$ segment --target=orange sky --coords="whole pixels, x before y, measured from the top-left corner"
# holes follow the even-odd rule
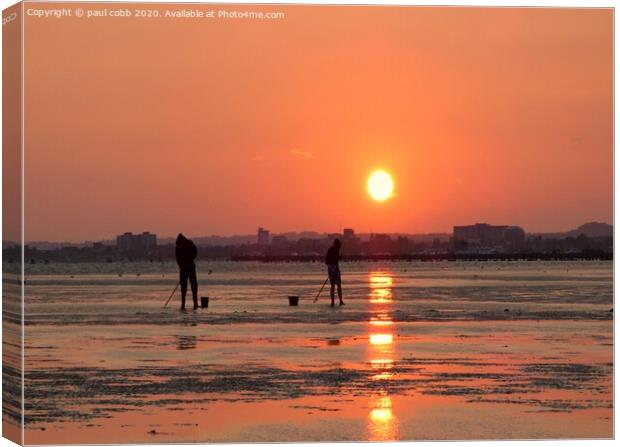
[[[254,233],[259,225],[275,232],[305,230],[338,231],[342,225],[360,232],[420,232],[451,231],[453,225],[481,222],[522,225],[527,231],[567,230],[591,220],[612,222],[613,179],[612,10],[341,7],[238,6],[232,9],[285,11],[285,20],[91,19],[26,19],[25,66],[26,240],[91,240],[108,238],[125,231],[153,231],[162,236]],[[377,166],[391,171],[395,178],[397,196],[384,203],[371,202],[365,189],[366,177]]]

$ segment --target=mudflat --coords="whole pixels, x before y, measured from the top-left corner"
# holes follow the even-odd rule
[[[28,265],[25,310],[26,444],[67,443],[261,441],[610,438],[612,434],[613,318],[613,266],[611,262],[533,262],[425,262],[345,263],[341,265],[346,306],[330,308],[327,289],[316,304],[311,303],[326,276],[321,264],[202,263],[198,264],[200,295],[210,297],[209,308],[181,313],[177,294],[167,309],[162,308],[178,278],[172,263]],[[288,295],[300,295],[299,307],[288,306]]]

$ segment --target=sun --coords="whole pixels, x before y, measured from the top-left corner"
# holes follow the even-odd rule
[[[391,175],[386,170],[375,170],[369,177],[367,183],[367,189],[371,198],[377,201],[385,201],[393,196],[394,188],[394,182]]]

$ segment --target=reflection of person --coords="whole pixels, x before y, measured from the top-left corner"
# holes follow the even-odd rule
[[[327,266],[329,279],[331,287],[330,293],[331,299],[331,306],[334,307],[335,293],[335,287],[337,284],[338,290],[339,304],[344,306],[344,302],[342,298],[341,273],[339,267],[339,261],[341,257],[340,253],[341,243],[339,239],[335,239],[333,245],[328,250],[325,259],[325,263]]]
[[[188,278],[191,285],[194,306],[194,310],[198,308],[198,287],[196,273],[195,260],[197,256],[197,249],[195,244],[190,240],[186,238],[180,233],[177,238],[176,243],[176,251],[175,249],[176,260],[180,270],[180,280],[182,301],[181,310],[185,310],[185,301],[187,290],[187,286]]]

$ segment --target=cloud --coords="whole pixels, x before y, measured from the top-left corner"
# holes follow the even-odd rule
[[[293,156],[304,159],[309,159],[313,158],[313,154],[311,152],[300,150],[302,149],[295,148],[291,150],[290,151],[290,152]]]

